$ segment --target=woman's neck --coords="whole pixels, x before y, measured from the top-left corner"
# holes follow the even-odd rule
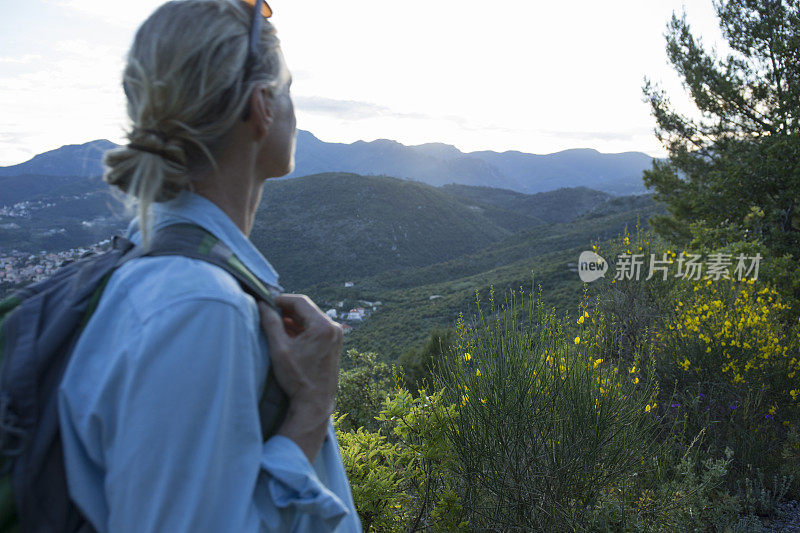
[[[236,225],[247,238],[252,229],[257,208],[260,202],[262,187],[260,184],[251,188],[246,191],[236,190],[228,190],[218,187],[196,187],[195,192],[209,200],[219,207]]]
[[[260,202],[264,181],[255,178],[255,163],[254,153],[244,153],[240,151],[236,154],[224,154],[217,158],[218,171],[207,170],[190,177],[194,186],[194,192],[211,201],[227,214],[230,219],[237,225],[244,235],[248,237],[252,229],[257,208]]]

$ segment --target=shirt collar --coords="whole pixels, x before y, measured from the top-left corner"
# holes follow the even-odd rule
[[[153,230],[173,224],[187,222],[196,224],[212,234],[226,244],[240,260],[246,268],[263,282],[283,290],[278,283],[278,274],[267,260],[224,212],[216,204],[205,198],[189,191],[183,191],[173,200],[152,204]],[[128,228],[128,238],[136,244],[141,242],[138,219],[134,218]]]

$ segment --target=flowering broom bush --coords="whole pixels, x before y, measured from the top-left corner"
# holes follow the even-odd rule
[[[771,480],[774,474],[793,471],[781,454],[786,447],[787,432],[797,424],[800,393],[800,359],[798,355],[798,325],[790,305],[774,288],[759,280],[736,281],[732,267],[729,277],[705,271],[696,276],[684,276],[690,251],[672,249],[669,244],[639,227],[634,234],[624,234],[615,239],[594,245],[598,253],[611,260],[621,254],[642,254],[647,260],[658,259],[670,272],[651,275],[644,267],[640,279],[615,279],[614,264],[606,278],[590,286],[595,299],[591,314],[607,314],[607,334],[624,334],[629,344],[648,345],[655,355],[655,378],[660,388],[671,397],[659,406],[676,447],[673,453],[674,462],[664,470],[676,473],[682,468],[676,460],[686,446],[703,430],[702,452],[696,456],[695,467],[699,472],[707,460],[721,460],[729,447],[733,453],[726,468],[730,473],[725,480],[729,489],[735,491],[737,482],[756,479],[763,470]],[[706,258],[726,250],[703,249]]]
[[[589,522],[602,488],[624,485],[628,478],[645,467],[642,462],[652,454],[658,392],[653,380],[640,378],[639,366],[647,363],[647,354],[638,354],[634,365],[622,365],[617,353],[594,341],[585,309],[582,313],[585,338],[551,312],[545,311],[534,297],[511,294],[503,306],[496,306],[491,293],[488,316],[480,313],[473,323],[457,322],[457,348],[448,353],[435,378],[445,401],[457,407],[448,425],[455,481],[471,526],[482,528],[553,530],[575,529]]]
[[[680,340],[685,352],[677,355],[676,365],[685,372],[691,372],[705,380],[717,377],[722,373],[732,385],[742,384],[747,387],[765,390],[774,401],[782,404],[791,412],[800,404],[800,392],[795,387],[800,376],[800,360],[797,353],[798,330],[787,328],[781,316],[790,306],[782,302],[780,295],[769,287],[758,287],[753,280],[738,283],[723,281],[717,283],[707,282],[694,285],[693,290],[675,304],[673,318],[668,325],[669,332],[664,332],[660,337],[665,345]],[[772,405],[769,413],[774,420],[778,406]],[[694,355],[694,362],[690,359],[688,355]]]
[[[788,431],[797,424],[800,404],[800,357],[798,353],[798,329],[785,321],[789,305],[784,303],[776,291],[753,282],[714,281],[707,280],[676,296],[673,313],[657,340],[662,381],[673,381],[679,394],[671,405],[675,415],[688,414],[695,428],[708,427],[712,454],[729,446],[735,450],[732,469],[737,479],[754,478],[757,469],[773,473],[781,470],[781,451]]]

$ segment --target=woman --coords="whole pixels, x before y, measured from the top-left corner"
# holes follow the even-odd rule
[[[284,318],[244,293],[232,276],[207,262],[177,256],[132,259],[114,273],[73,354],[59,390],[59,415],[70,496],[96,531],[234,532],[255,531],[361,531],[330,419],[342,341],[341,329],[303,295],[282,295],[276,299]],[[226,244],[263,284],[277,287],[277,274],[248,239],[265,179],[292,171],[296,121],[289,92],[290,80],[273,27],[261,17],[270,14],[265,3],[256,11],[242,0],[187,0],[167,3],[154,12],[138,30],[127,60],[123,83],[132,125],[128,145],[107,153],[105,180],[135,198],[139,214],[128,230],[131,240],[147,243],[159,228],[185,221],[202,227]],[[289,411],[277,434],[263,442],[259,420],[258,403],[269,364],[290,400]]]

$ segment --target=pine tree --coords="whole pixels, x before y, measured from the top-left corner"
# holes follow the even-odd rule
[[[645,171],[644,183],[654,191],[654,198],[666,203],[667,214],[654,217],[651,222],[656,231],[677,243],[689,243],[704,228],[725,240],[740,240],[762,244],[776,256],[790,255],[796,261],[800,256],[800,18],[800,1],[793,0],[715,0],[714,5],[723,35],[732,51],[723,58],[704,48],[701,40],[693,35],[684,15],[680,18],[673,14],[666,36],[668,57],[700,112],[700,118],[687,117],[674,110],[665,92],[647,79],[643,89],[657,123],[656,134],[668,151],[668,160],[655,160],[651,170]],[[727,246],[729,242],[717,242],[717,246]]]

